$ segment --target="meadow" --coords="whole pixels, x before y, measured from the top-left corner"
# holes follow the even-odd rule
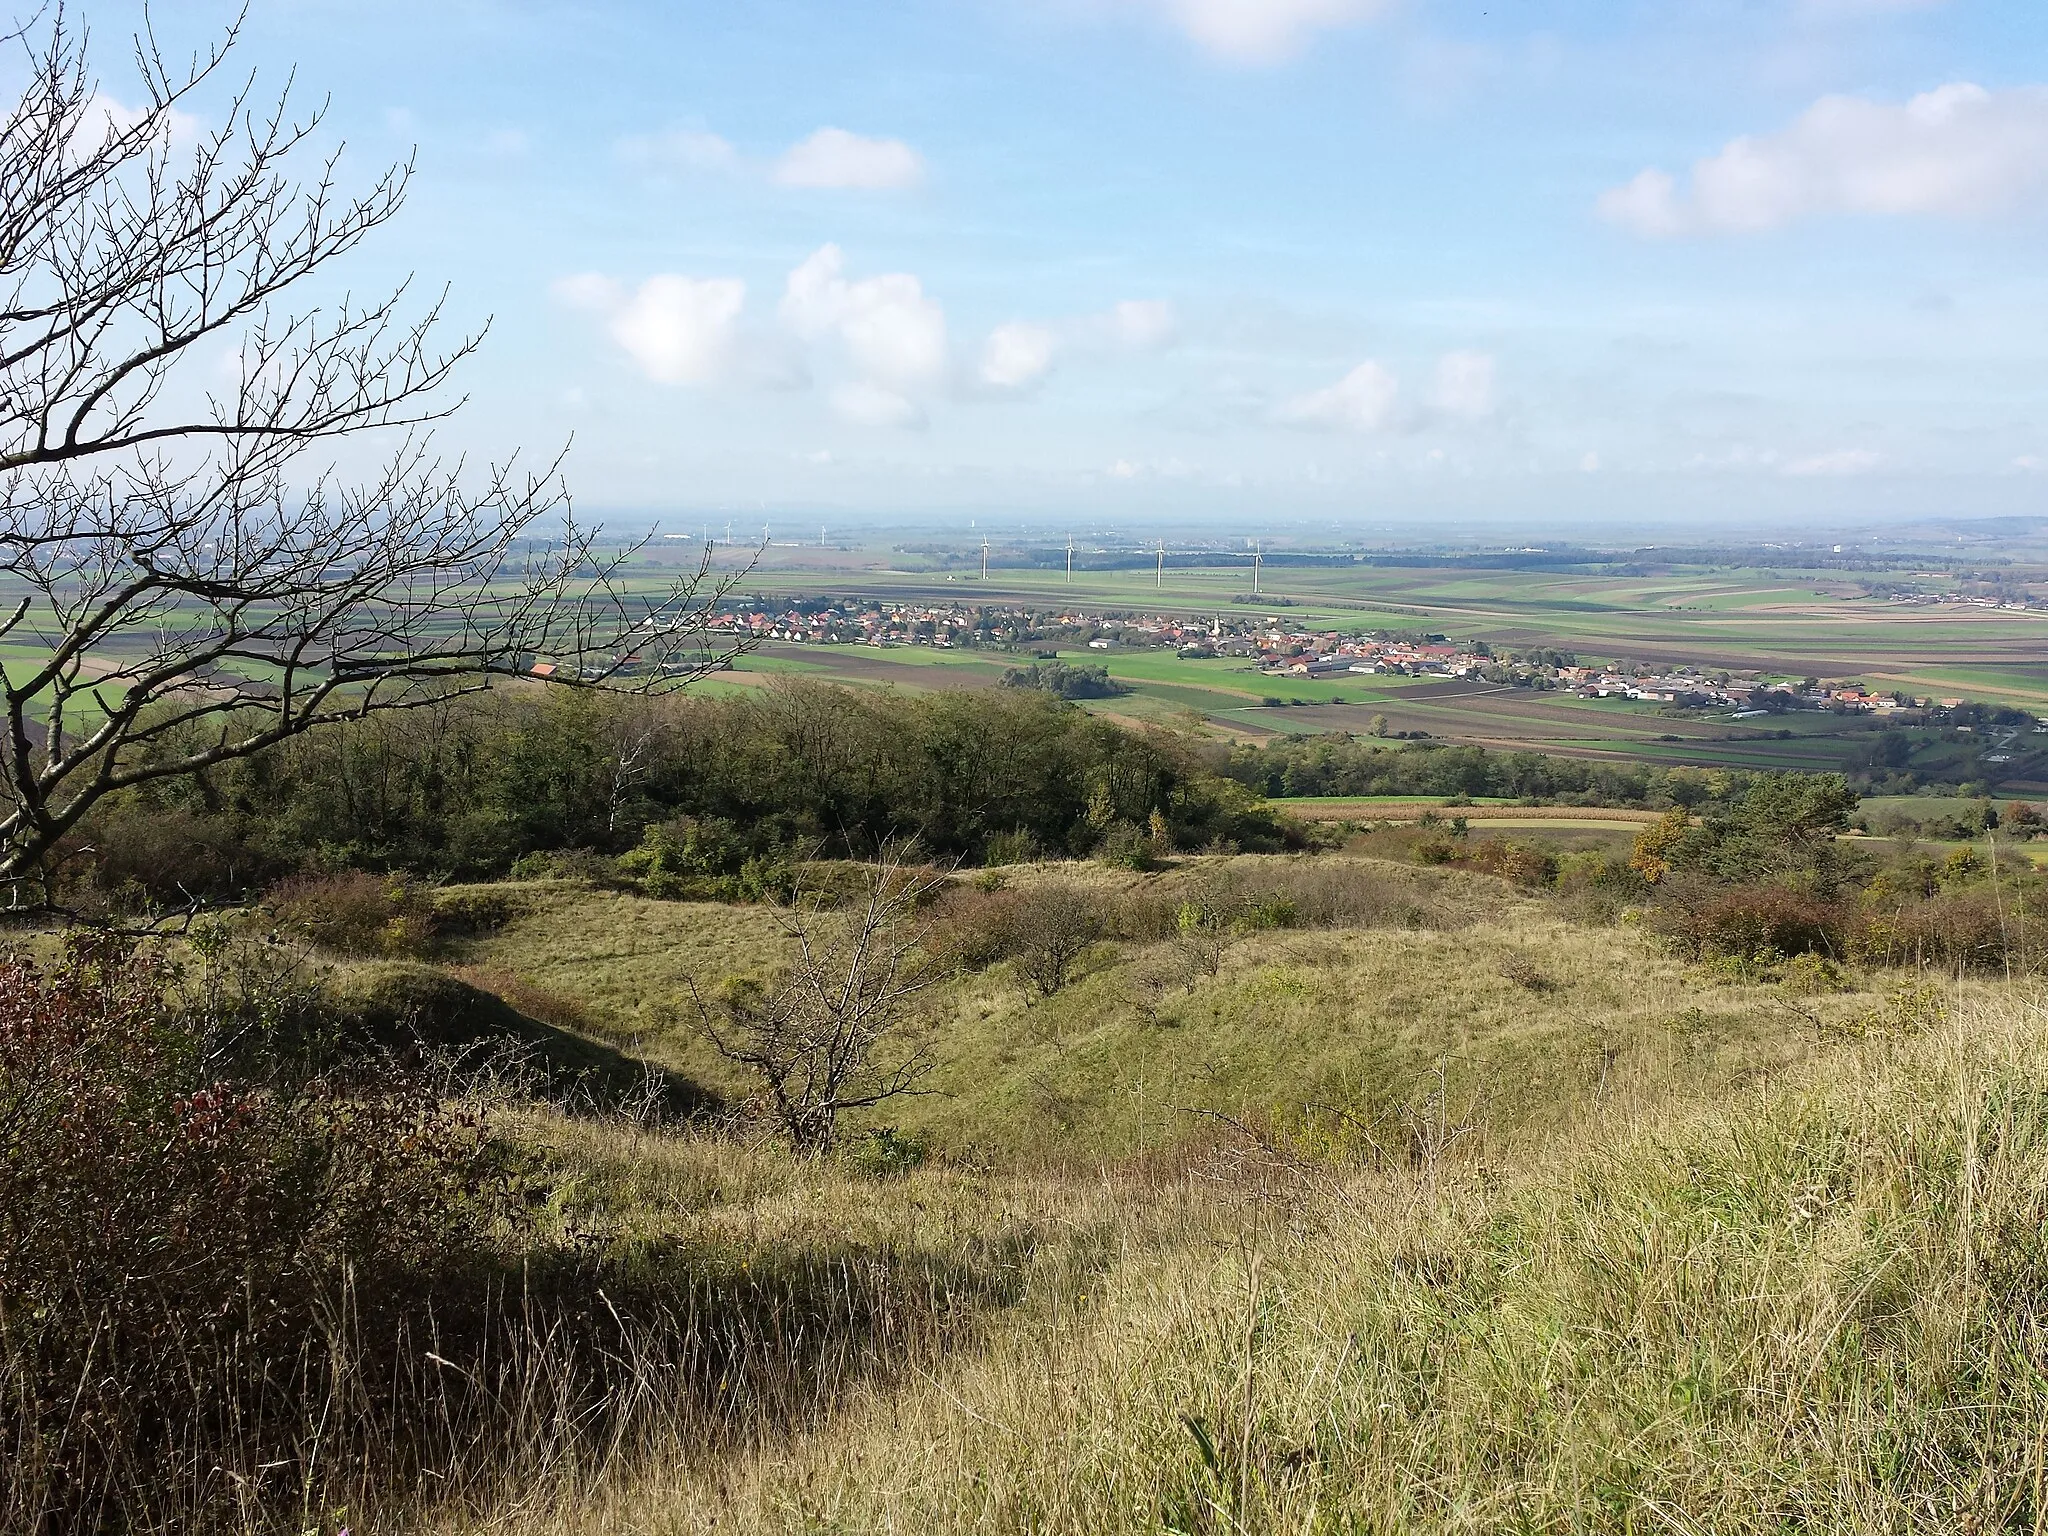
[[[601,1414],[567,1342],[529,1338],[525,1365],[492,1387],[516,1434],[471,1442],[415,1500],[330,1482],[328,1507],[376,1512],[374,1528],[422,1532],[1247,1531],[2023,1530],[2038,1517],[2042,1383],[2033,1369],[2040,1191],[2048,1182],[2048,1115],[2030,1084],[2048,1064],[2048,1019],[2027,987],[1853,968],[1816,993],[1787,972],[1703,972],[1636,930],[1575,922],[1553,901],[1487,877],[1330,853],[1317,877],[1372,888],[1379,906],[1332,929],[1247,933],[1206,974],[1185,975],[1169,942],[1103,944],[1054,996],[1037,998],[1006,965],[960,978],[935,1004],[943,1064],[930,1093],[874,1111],[837,1159],[797,1159],[763,1139],[510,1106],[504,1129],[549,1158],[548,1222],[601,1260],[619,1341]],[[504,927],[456,946],[446,962],[533,1005],[570,997],[591,1034],[741,1090],[684,1022],[686,989],[775,965],[784,927],[762,909],[643,900],[560,882],[513,888]],[[1010,891],[1076,883],[1128,907],[1232,872],[1200,859],[1146,876],[1078,865],[1011,868]],[[680,1317],[646,1311],[648,1276],[680,1263],[716,1342],[684,1351]]]
[[[948,991],[936,1022],[950,1057],[922,1096],[852,1120],[855,1129],[888,1122],[957,1159],[978,1151],[1084,1164],[1163,1150],[1185,1140],[1203,1113],[1257,1117],[1318,1100],[1351,1106],[1382,1100],[1449,1060],[1455,1090],[1501,1101],[1490,1134],[1510,1138],[1570,1110],[1572,1062],[1611,1048],[1636,1070],[1655,1060],[1707,1073],[1739,1071],[1769,1056],[1782,1029],[1771,987],[1717,988],[1701,1024],[1692,972],[1638,937],[1584,928],[1513,885],[1456,873],[1328,854],[1317,859],[1205,861],[1150,875],[1042,864],[1006,870],[1006,887],[1027,898],[1042,886],[1080,884],[1112,908],[1178,902],[1203,880],[1307,878],[1371,888],[1387,915],[1375,923],[1247,941],[1215,975],[1165,977],[1171,946],[1101,947],[1053,997],[1035,998],[1011,972],[994,970]],[[705,1044],[690,1008],[691,989],[709,996],[729,975],[763,975],[787,949],[773,912],[589,891],[562,884],[513,889],[524,910],[499,932],[459,952],[467,962],[576,1002],[591,1035],[735,1096],[747,1082]],[[1529,987],[1514,976],[1540,975],[1552,1006],[1532,1016]],[[1847,993],[1815,1005],[1830,1013],[1869,1004]]]
[[[2044,1378],[2034,1369],[2048,1110],[2032,1083],[2048,1061],[2048,886],[2023,868],[2025,822],[1951,844],[1900,833],[1844,840],[1855,798],[1834,780],[1730,780],[1699,813],[1355,797],[1269,807],[1191,759],[1040,695],[797,691],[670,704],[659,754],[645,703],[492,701],[312,741],[264,773],[121,813],[95,835],[111,898],[163,852],[162,825],[201,829],[245,871],[274,827],[321,853],[182,931],[147,943],[43,935],[0,967],[0,1527],[199,1533],[1114,1531],[2026,1530],[2037,1517]],[[822,826],[816,807],[888,827],[912,808],[950,838],[933,864],[808,854],[751,834]],[[1987,801],[1902,801],[1960,829]],[[638,770],[632,823],[619,825],[621,765]],[[498,878],[447,878],[485,849]]]

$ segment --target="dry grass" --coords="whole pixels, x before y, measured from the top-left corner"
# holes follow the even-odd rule
[[[887,1117],[963,1154],[977,1147],[1003,1157],[1128,1157],[1188,1136],[1191,1110],[1299,1122],[1303,1105],[1324,1104],[1379,1122],[1435,1091],[1441,1074],[1455,1103],[1482,1114],[1497,1151],[1544,1141],[1598,1103],[1625,1107],[1642,1093],[1714,1094],[1806,1058],[1830,1025],[1872,1007],[1871,990],[1796,1000],[1772,983],[1714,984],[1634,931],[1574,927],[1538,904],[1513,902],[1495,922],[1454,930],[1279,931],[1248,936],[1225,951],[1217,975],[1191,975],[1170,944],[1098,952],[1090,972],[1052,999],[1035,1003],[1002,966],[962,984],[940,1034],[947,1063],[933,1083],[946,1096],[891,1106]],[[1525,971],[1545,979],[1540,994],[1518,979]],[[1865,989],[1890,984],[1867,975],[1848,984]]]
[[[1483,1117],[1494,1147],[1540,1142],[1593,1104],[1626,1103],[1640,1090],[1712,1095],[1805,1058],[1832,1023],[1857,1015],[1890,983],[1882,973],[1850,973],[1842,995],[1797,998],[1771,982],[1709,979],[1633,929],[1591,928],[1565,920],[1554,905],[1486,876],[1329,854],[1311,858],[1190,859],[1149,875],[1087,864],[1017,866],[1002,872],[1010,891],[1057,884],[1088,891],[1142,934],[1168,929],[1177,904],[1217,882],[1276,889],[1335,926],[1257,932],[1222,943],[1214,975],[1193,967],[1169,938],[1099,945],[1066,988],[1043,1001],[1007,964],[964,977],[935,1000],[936,1094],[885,1106],[867,1119],[922,1134],[956,1158],[1080,1164],[1150,1154],[1201,1133],[1203,1111],[1288,1123],[1294,1137],[1343,1139],[1329,1118],[1303,1125],[1303,1106],[1325,1104],[1383,1125],[1442,1084],[1456,1104]],[[769,911],[559,888],[529,896],[527,913],[466,952],[509,995],[523,985],[545,999],[575,999],[591,1032],[731,1095],[748,1085],[687,1026],[687,987],[768,971],[787,942]]]
[[[2048,1261],[2048,1015],[2014,990],[1982,984],[1899,990],[1898,973],[1850,973],[1837,994],[1691,969],[1631,929],[1584,929],[1498,880],[1331,858],[1240,865],[1374,880],[1373,926],[1255,931],[1226,944],[1211,975],[1164,940],[1102,944],[1063,991],[1037,1002],[1003,964],[959,980],[939,1006],[943,1093],[876,1116],[931,1143],[940,1160],[887,1178],[702,1131],[662,1132],[526,1108],[501,1126],[531,1150],[540,1248],[586,1290],[582,1309],[528,1316],[433,1437],[450,1459],[404,1493],[348,1487],[358,1528],[609,1536],[614,1532],[1932,1531],[2042,1528],[2048,1337],[2037,1331]],[[570,1023],[717,1080],[693,1040],[663,1025],[663,1004],[688,983],[767,969],[779,938],[767,912],[548,889],[466,958]],[[1067,866],[1007,870],[1012,887],[1075,882],[1126,908],[1169,907],[1225,866],[1198,860],[1152,875]]]
[[[1630,929],[1585,930],[1497,880],[1326,859],[1244,865],[1303,892],[1334,878],[1379,926],[1250,931],[1192,970],[1172,939],[1101,945],[1074,984],[1036,1003],[1002,964],[958,981],[939,1009],[944,1095],[890,1106],[887,1118],[941,1153],[904,1174],[863,1172],[858,1134],[842,1160],[803,1159],[706,1129],[663,1130],[520,1104],[496,1111],[522,1216],[498,1230],[476,1293],[415,1320],[388,1384],[354,1373],[347,1321],[325,1338],[337,1400],[310,1404],[306,1437],[215,1523],[236,1530],[558,1533],[912,1531],[1049,1532],[1984,1531],[2045,1525],[2048,1306],[2048,1013],[2009,987],[1888,990],[1904,977],[1860,975],[1822,994],[1691,970]],[[665,991],[773,963],[773,915],[750,909],[659,903],[561,888],[530,891],[503,930],[469,947],[477,977],[559,1023],[686,1057],[688,1042],[657,1034]],[[1011,871],[1014,885],[1076,880],[1133,909],[1172,904],[1223,867],[1211,860],[1148,876],[1073,867]],[[409,1472],[318,1428],[383,1391],[408,1404]]]
[[[496,931],[456,946],[456,956],[510,1002],[519,989],[572,1003],[583,1015],[576,1028],[726,1094],[740,1092],[746,1084],[685,1022],[690,985],[710,991],[727,976],[761,977],[784,956],[789,940],[772,911],[754,906],[662,901],[560,881],[522,886],[512,916]],[[1505,883],[1456,872],[1329,856],[1315,860],[1291,858],[1183,859],[1168,869],[1144,875],[1088,863],[1012,866],[1001,873],[1011,888],[1027,891],[1047,883],[1077,886],[1118,910],[1170,912],[1199,885],[1218,879],[1371,887],[1365,898],[1384,910],[1384,919],[1404,927],[1456,927],[1480,922],[1521,901]],[[971,986],[962,1007],[976,1008]]]
[[[1301,1186],[1296,1198],[1235,1204],[1218,1197],[1178,1244],[1132,1246],[1106,1274],[1065,1296],[1039,1291],[978,1347],[889,1384],[861,1384],[816,1431],[727,1460],[659,1459],[550,1497],[544,1489],[463,1525],[502,1532],[891,1531],[1947,1531],[2033,1528],[2043,1520],[2041,1425],[2048,1417],[2038,1302],[2048,1271],[2040,1234],[2048,1193],[2048,1027],[2038,1006],[2012,1000],[1971,1005],[1950,1025],[1914,1013],[1725,1106],[1686,1101],[1586,1121],[1570,1144],[1510,1166],[1466,1160]]]

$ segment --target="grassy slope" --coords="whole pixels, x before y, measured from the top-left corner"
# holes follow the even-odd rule
[[[1647,1115],[1587,1124],[1570,1152],[1532,1170],[1465,1170],[1430,1191],[1408,1177],[1305,1203],[1295,1231],[1252,1227],[1243,1244],[1140,1262],[1115,1275],[1095,1308],[1035,1318],[930,1385],[739,1477],[734,1523],[771,1529],[1689,1531],[2028,1529],[2040,1520],[2042,1385],[2032,1288],[2041,1276],[2039,1225],[2048,1128],[2035,1083],[2048,1060],[2038,1019],[2006,1017],[1841,1057],[1722,1112],[1689,1105],[1675,1130]],[[680,1490],[686,1510],[717,1507],[703,1487]],[[1185,1421],[1198,1420],[1214,1450],[1206,1455]]]
[[[1064,1259],[1022,1262],[1016,1295],[972,1347],[850,1385],[813,1429],[732,1457],[664,1447],[591,1481],[530,1487],[487,1522],[503,1532],[710,1531],[1863,1531],[2032,1529],[2044,1517],[2041,1425],[2048,1417],[2037,1300],[2048,1274],[2041,1233],[2048,1182],[2048,1027],[2023,1001],[1971,996],[1944,1022],[1926,1005],[1866,1008],[1846,1034],[1730,1096],[1653,1078],[1583,1105],[1548,1143],[1501,1156],[1471,1144],[1379,1174],[1210,1156],[1146,1180],[1069,1179],[1064,1223],[1054,1186],[933,1168],[892,1184],[850,1186],[829,1170],[747,1191],[734,1175],[735,1231],[805,1230],[803,1213],[883,1231],[929,1211],[925,1241],[961,1243],[976,1226],[1049,1220]]]
[[[2048,1293],[2048,1017],[2017,991],[1869,975],[1855,993],[1812,999],[1766,985],[1717,985],[1622,931],[1568,926],[1553,908],[1480,877],[1350,861],[1404,894],[1422,927],[1266,933],[1241,940],[1213,978],[1146,987],[1167,946],[1104,950],[1069,990],[1033,1006],[1000,966],[948,995],[941,1026],[947,1094],[890,1111],[962,1156],[886,1180],[718,1140],[537,1116],[524,1128],[569,1170],[558,1199],[571,1227],[703,1269],[706,1300],[734,1297],[747,1372],[672,1410],[666,1380],[649,1379],[636,1427],[601,1458],[527,1472],[502,1498],[422,1518],[424,1527],[521,1533],[890,1531],[1109,1532],[2031,1530],[2047,1517],[2040,1295]],[[479,947],[480,956],[587,999],[605,1030],[687,1059],[692,1047],[651,1023],[680,976],[759,968],[773,929],[760,911],[639,900],[535,886],[528,915]],[[1074,877],[1134,900],[1189,876],[1021,868],[1014,883]],[[1184,1110],[1241,1114],[1263,1141]],[[1343,1105],[1349,1118],[1300,1111],[1318,1098]]]
[[[1615,1091],[1623,1077],[1654,1073],[1708,1086],[1796,1058],[1812,1029],[1773,986],[1709,986],[1631,930],[1589,929],[1560,920],[1552,907],[1486,878],[1325,854],[1316,867],[1377,882],[1398,908],[1391,927],[1252,935],[1230,948],[1217,975],[1189,974],[1170,945],[1100,947],[1067,990],[1035,1003],[1005,965],[962,980],[937,1002],[935,1096],[890,1104],[878,1116],[952,1151],[1063,1159],[1117,1157],[1187,1138],[1201,1111],[1263,1115],[1318,1101],[1385,1114],[1425,1093],[1440,1062],[1459,1101],[1487,1101],[1497,1135],[1551,1124],[1591,1093]],[[689,1028],[689,987],[766,971],[783,941],[771,913],[757,908],[663,902],[560,886],[532,888],[530,912],[471,951],[477,963],[506,968],[587,1008],[593,1033],[729,1094],[746,1086]],[[1090,867],[1013,870],[1012,883],[1083,880],[1111,899],[1178,888],[1216,865],[1192,859],[1172,874],[1143,878]],[[1869,1004],[1854,994],[1798,1004],[1828,1018]],[[1514,961],[1532,968],[1542,992],[1508,979]]]

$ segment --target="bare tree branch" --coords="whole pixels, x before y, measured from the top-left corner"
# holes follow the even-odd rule
[[[311,302],[309,280],[352,253],[401,209],[412,166],[394,165],[353,195],[337,186],[338,150],[311,161],[325,108],[296,115],[289,92],[260,104],[252,77],[222,94],[220,79],[238,30],[176,67],[149,32],[136,40],[136,105],[123,107],[96,87],[82,36],[62,9],[17,34],[30,82],[0,121],[0,634],[19,655],[0,676],[0,880],[31,900],[63,840],[105,795],[257,752],[308,729],[381,710],[413,708],[523,675],[574,686],[678,687],[731,658],[705,625],[734,580],[703,560],[658,586],[626,571],[640,547],[609,545],[575,518],[556,461],[532,470],[438,458],[429,431],[462,405],[444,389],[481,335],[438,341],[445,294],[409,316],[405,287],[374,301]],[[368,433],[391,439],[376,471],[345,483],[325,454]]]
[[[767,984],[729,983],[714,1002],[691,990],[700,1031],[720,1054],[755,1075],[766,1115],[798,1150],[820,1154],[833,1148],[841,1114],[925,1090],[920,1085],[936,1065],[927,1041],[914,1030],[918,996],[944,978],[916,916],[948,876],[912,862],[902,847],[886,847],[867,872],[860,898],[840,913],[814,911],[801,887],[781,923],[796,949],[796,960]]]

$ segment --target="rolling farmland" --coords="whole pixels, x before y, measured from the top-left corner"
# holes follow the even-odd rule
[[[1550,571],[1265,565],[1260,602],[1249,601],[1249,569],[1169,567],[1157,586],[1152,571],[1061,571],[993,569],[985,583],[974,574],[892,569],[878,557],[842,556],[839,565],[820,564],[814,549],[801,564],[772,548],[745,584],[766,597],[849,593],[880,600],[1064,606],[1093,611],[1270,614],[1305,627],[1402,630],[1429,627],[1457,639],[1484,638],[1498,647],[1558,646],[1605,658],[1865,680],[1871,686],[1930,694],[1947,691],[2048,710],[2048,614],[1944,604],[1904,605],[1865,595],[1861,582],[1836,571],[1704,570],[1638,575]]]

